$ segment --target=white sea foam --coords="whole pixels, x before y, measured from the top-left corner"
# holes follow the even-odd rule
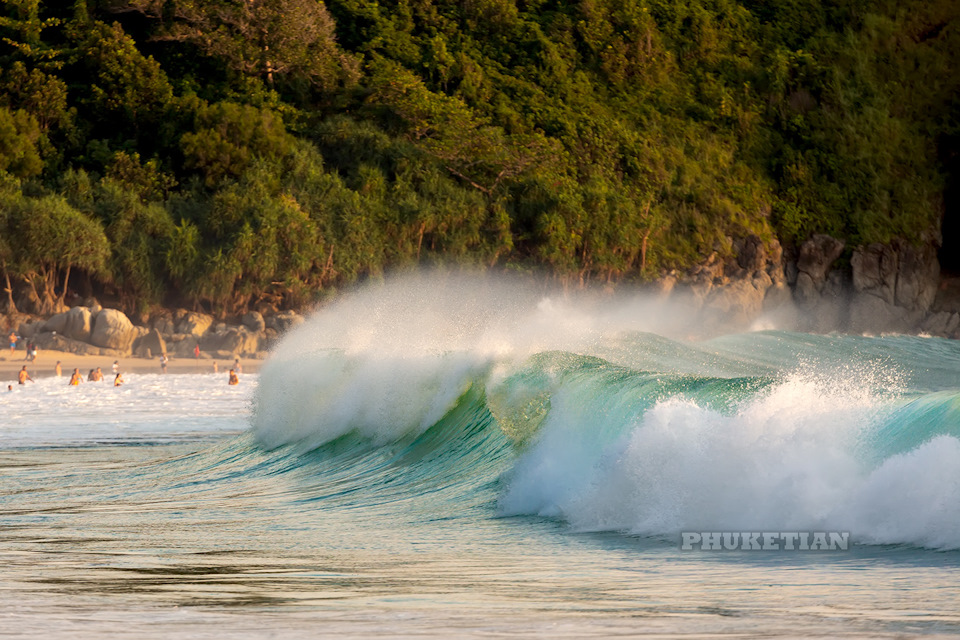
[[[888,401],[873,396],[862,380],[816,380],[797,376],[746,402],[730,413],[709,409],[678,397],[663,400],[644,414],[625,434],[601,449],[583,445],[599,427],[587,420],[583,407],[555,403],[540,439],[520,461],[500,502],[503,513],[530,513],[562,517],[578,530],[612,530],[644,535],[674,536],[681,530],[712,531],[845,530],[860,543],[903,543],[938,548],[960,548],[960,440],[947,436],[936,437],[910,452],[872,464],[862,450],[863,436],[887,414]],[[594,413],[593,420],[603,421],[602,413]]]
[[[257,375],[243,375],[240,385],[228,387],[225,374],[126,374],[124,386],[114,387],[110,379],[99,382],[85,382],[78,386],[69,386],[66,377],[46,377],[25,385],[13,384],[13,391],[0,391],[0,446],[8,447],[82,444],[100,442],[132,442],[176,439],[213,434],[242,432],[249,427],[249,400],[256,383]]]

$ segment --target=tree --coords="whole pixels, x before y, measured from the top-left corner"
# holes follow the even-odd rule
[[[7,174],[0,172],[0,267],[3,271],[5,286],[4,290],[7,295],[7,314],[16,313],[17,309],[14,301],[10,267],[14,257],[14,248],[11,241],[12,235],[9,218],[9,204],[15,201],[21,197],[19,181]]]
[[[354,81],[357,76],[357,64],[351,57],[342,52],[336,43],[334,21],[321,0],[124,0],[113,5],[115,11],[136,11],[165,22],[157,38],[161,40],[188,41],[197,45],[209,55],[224,59],[232,68],[249,75],[258,76],[272,86],[277,77],[305,79],[323,88],[332,89],[343,81]]]
[[[14,111],[4,107],[0,107],[0,171],[4,171],[21,178],[25,178],[37,175],[41,172],[43,167],[37,147],[41,135],[38,124],[35,118],[21,109]]]
[[[82,269],[95,274],[106,275],[106,266],[109,253],[109,244],[102,228],[97,221],[73,208],[65,199],[59,196],[45,196],[41,198],[20,197],[8,203],[7,226],[11,251],[11,269],[29,285],[38,305],[38,312],[42,314],[53,313],[62,306],[68,288],[72,268]]]
[[[181,148],[186,168],[198,170],[204,177],[207,186],[213,187],[226,178],[237,179],[256,158],[278,158],[291,150],[294,139],[287,133],[281,117],[274,111],[225,101],[209,105],[205,102],[193,98],[184,100],[184,105],[195,113],[194,128],[181,136]]]
[[[42,38],[44,30],[59,25],[61,21],[56,18],[48,18],[44,19],[40,17],[40,0],[0,0],[2,7],[0,11],[0,41],[14,52],[19,57],[30,60],[53,67],[60,67],[62,51],[51,46]]]
[[[166,209],[159,203],[146,201],[142,196],[142,185],[127,183],[108,177],[101,181],[97,188],[95,209],[98,216],[105,226],[105,231],[110,243],[110,267],[113,283],[119,290],[124,306],[145,309],[161,300],[166,283],[164,279],[164,258],[172,239],[174,223]]]
[[[384,62],[375,66],[370,102],[389,108],[404,122],[407,136],[420,148],[440,161],[447,170],[470,186],[491,196],[502,184],[542,165],[560,153],[555,143],[539,133],[509,135],[483,117],[476,114],[462,100],[431,92],[417,76],[398,65]]]
[[[86,33],[81,48],[82,60],[92,76],[88,101],[93,107],[96,119],[109,120],[111,128],[116,128],[116,116],[122,117],[136,130],[151,122],[157,122],[173,98],[173,91],[165,73],[156,60],[141,53],[133,39],[127,35],[119,24],[108,25],[98,22]]]

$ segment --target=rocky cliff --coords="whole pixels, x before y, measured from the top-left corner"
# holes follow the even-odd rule
[[[669,276],[662,288],[687,299],[701,312],[704,324],[719,324],[721,328],[742,328],[765,318],[774,326],[805,331],[821,332],[836,331],[859,333],[920,333],[955,338],[960,337],[960,295],[950,296],[941,277],[935,243],[929,242],[917,246],[901,240],[849,248],[841,241],[826,235],[814,235],[795,249],[784,252],[776,241],[765,243],[755,236],[732,241],[733,257],[720,261],[715,254],[686,274]]]

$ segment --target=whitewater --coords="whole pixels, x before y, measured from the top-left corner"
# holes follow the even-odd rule
[[[133,375],[121,388],[46,378],[0,397],[0,637],[570,637],[954,637],[960,633],[960,346],[957,341],[909,336],[810,335],[774,328],[720,332],[689,308],[640,295],[563,295],[500,279],[423,275],[392,279],[347,294],[286,335],[259,371],[230,388],[221,374]],[[682,534],[692,532],[844,532],[850,548],[817,551],[682,549]]]

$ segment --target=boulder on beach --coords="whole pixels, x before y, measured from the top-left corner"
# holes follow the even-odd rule
[[[138,337],[139,333],[127,316],[117,309],[103,309],[96,317],[90,339],[91,344],[125,354],[129,353],[134,340]]]
[[[92,326],[95,316],[92,310],[86,307],[75,307],[65,313],[66,319],[65,325],[62,331],[65,336],[73,340],[85,341],[89,341],[92,331]]]
[[[101,355],[102,349],[85,342],[71,339],[59,333],[49,332],[43,332],[36,335],[35,342],[40,350],[52,350],[81,355]]]
[[[176,327],[176,333],[181,334],[186,334],[198,338],[208,331],[213,322],[213,317],[208,315],[194,312],[186,312],[178,321]]]
[[[206,334],[200,341],[201,349],[206,352],[227,352],[237,355],[254,355],[259,349],[260,335],[249,331],[244,327],[228,327],[222,332]]]
[[[46,320],[39,329],[44,332],[55,332],[73,340],[84,341],[89,341],[91,334],[93,315],[87,307],[77,306],[65,312],[55,314]]]
[[[162,336],[158,330],[155,328],[149,330],[136,341],[133,346],[133,355],[145,358],[151,358],[166,353],[167,349],[166,344]]]
[[[251,331],[255,333],[260,333],[264,331],[265,327],[265,322],[262,314],[256,311],[252,311],[242,316],[241,323]]]
[[[265,319],[265,324],[266,328],[272,329],[282,334],[302,324],[305,320],[304,316],[292,311],[287,311],[272,315]]]

